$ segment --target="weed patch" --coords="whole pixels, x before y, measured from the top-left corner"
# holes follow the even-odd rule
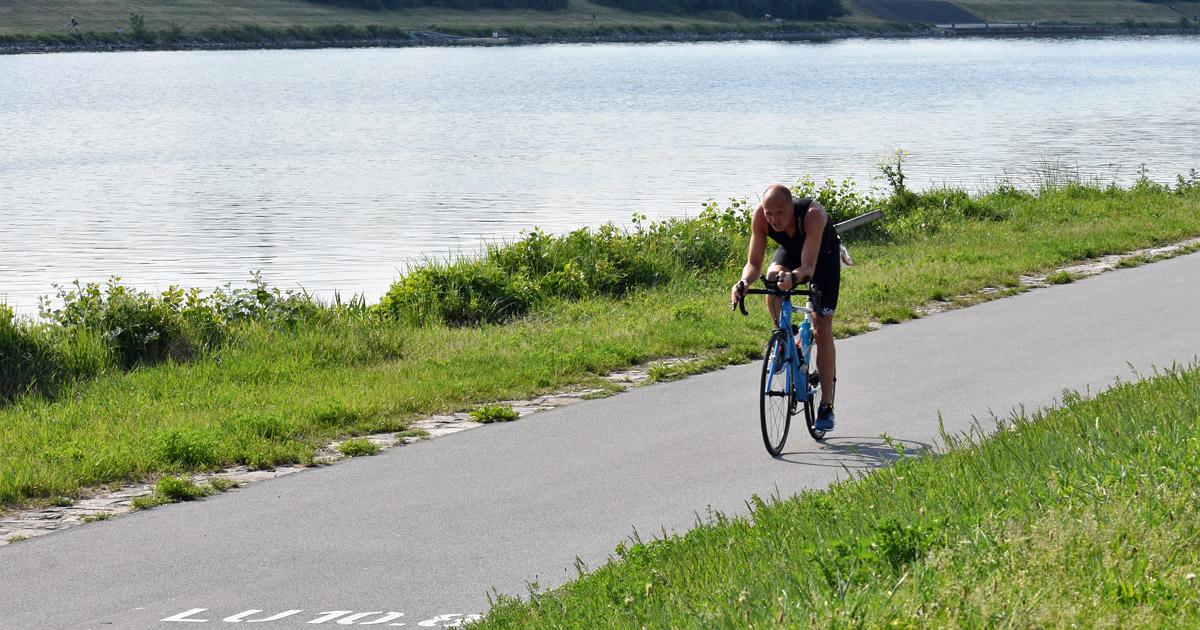
[[[1052,273],[1046,276],[1046,282],[1057,285],[1071,283],[1074,279],[1070,273],[1066,271],[1060,271],[1058,272]]]
[[[188,478],[167,476],[160,479],[156,484],[152,494],[134,498],[130,503],[135,510],[147,509],[161,505],[180,502],[197,500],[223,492],[237,485],[234,481],[217,478],[210,480],[203,485],[197,485]]]
[[[339,451],[344,455],[348,457],[368,456],[377,454],[380,450],[378,445],[364,438],[354,438],[342,442],[339,446]]]
[[[474,421],[485,424],[492,423],[513,421],[519,419],[519,413],[509,405],[492,404],[490,405],[484,405],[470,411],[469,415]]]

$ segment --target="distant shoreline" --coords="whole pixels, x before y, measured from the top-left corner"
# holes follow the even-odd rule
[[[652,32],[586,32],[545,35],[509,35],[493,38],[434,32],[409,32],[383,37],[297,37],[294,31],[279,29],[278,34],[260,33],[255,40],[215,39],[198,36],[167,42],[126,39],[86,39],[86,35],[77,41],[47,41],[45,36],[5,36],[0,39],[0,55],[81,52],[179,51],[196,50],[260,50],[338,48],[493,46],[597,43],[672,43],[731,41],[826,41],[857,38],[908,39],[914,38],[941,39],[990,37],[997,38],[1200,35],[1200,29],[1162,26],[1086,26],[1064,25],[945,28],[926,26],[893,25],[889,27],[873,28],[840,26],[826,29],[752,31],[696,32],[667,30]]]

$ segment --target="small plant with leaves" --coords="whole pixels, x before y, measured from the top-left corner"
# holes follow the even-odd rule
[[[901,149],[897,149],[888,157],[880,160],[877,165],[883,176],[886,180],[894,194],[901,194],[909,192],[905,184],[906,176],[903,170],[903,165],[909,156],[909,154]]]
[[[1068,271],[1057,271],[1046,276],[1046,282],[1050,284],[1065,284],[1073,282],[1074,278]]]
[[[470,412],[470,416],[474,421],[485,424],[503,422],[509,422],[518,419],[520,414],[510,405],[496,404],[489,404],[478,407]]]
[[[380,450],[379,446],[373,442],[364,438],[354,438],[342,442],[338,447],[340,452],[345,456],[349,457],[368,456],[377,454]]]
[[[212,494],[211,488],[201,487],[185,477],[164,477],[157,482],[154,493],[173,502],[196,500]]]

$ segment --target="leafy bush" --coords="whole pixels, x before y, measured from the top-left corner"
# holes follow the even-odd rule
[[[501,321],[525,314],[536,300],[536,287],[519,275],[508,275],[497,265],[489,261],[462,260],[448,264],[433,263],[412,272],[396,283],[381,300],[379,307],[382,312],[412,325],[441,322],[453,325],[468,325]]]
[[[853,180],[845,179],[838,183],[828,178],[820,187],[810,177],[804,176],[792,189],[793,196],[811,198],[818,202],[827,211],[830,221],[837,223],[872,211],[879,201],[871,195],[860,191]]]
[[[721,268],[743,247],[749,214],[748,207],[737,201],[724,211],[711,201],[697,219],[671,219],[646,224],[644,216],[634,216],[634,230],[624,230],[609,223],[598,228],[583,228],[562,236],[551,236],[537,228],[513,243],[489,246],[483,258],[431,263],[416,269],[394,284],[378,305],[380,314],[413,325],[445,324],[458,326],[502,322],[525,314],[549,298],[576,299],[589,296],[622,296],[632,290],[659,285],[677,278]]]
[[[119,365],[128,369],[140,364],[152,364],[166,360],[185,361],[202,350],[214,348],[225,340],[230,324],[240,321],[261,321],[273,324],[290,326],[321,311],[323,307],[306,295],[268,287],[259,274],[254,273],[249,288],[223,288],[206,295],[198,289],[184,290],[174,285],[159,295],[122,286],[119,278],[111,278],[103,287],[98,283],[81,284],[78,280],[66,287],[56,285],[58,308],[52,307],[50,299],[42,299],[41,317],[60,326],[67,335],[84,334],[88,331],[97,333],[106,341]]]

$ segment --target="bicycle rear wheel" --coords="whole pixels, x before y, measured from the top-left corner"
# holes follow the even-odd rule
[[[788,378],[791,367],[785,363],[787,337],[782,330],[775,330],[770,338],[764,354],[760,387],[760,421],[764,443],[767,450],[773,457],[779,456],[787,439],[794,402],[794,393]]]
[[[803,401],[804,411],[808,432],[813,439],[819,441],[824,439],[826,431],[816,429],[815,425],[820,396],[820,378],[816,371],[810,372],[806,369],[801,370],[809,383],[807,391],[816,390],[810,395],[806,395]]]

